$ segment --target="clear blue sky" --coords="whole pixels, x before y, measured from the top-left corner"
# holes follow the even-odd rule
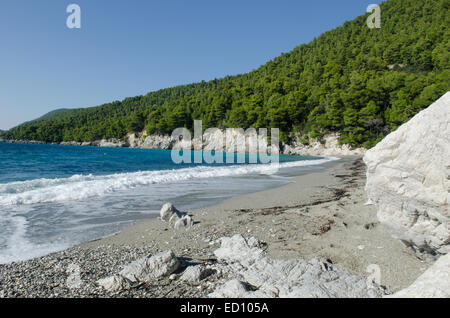
[[[369,4],[382,2],[375,0],[317,0],[313,1],[293,0],[157,0],[71,0],[1,0],[0,8],[0,129],[8,129],[24,121],[33,119],[49,111],[60,108],[90,107],[163,88],[247,72],[256,68],[275,57],[313,39],[325,31],[332,29],[364,13]],[[76,2],[82,9],[82,29],[68,29],[66,25],[66,6]]]

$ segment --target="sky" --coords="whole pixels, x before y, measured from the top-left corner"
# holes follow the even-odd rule
[[[9,129],[25,121],[34,119],[50,111],[61,108],[91,107],[168,87],[249,72],[284,52],[288,52],[300,44],[307,43],[324,32],[336,28],[345,22],[365,13],[368,5],[382,2],[375,0],[317,0],[313,1],[295,0],[118,0],[1,0],[0,8],[0,129]],[[81,29],[69,29],[65,23],[69,15],[65,9],[75,2],[81,9]]]

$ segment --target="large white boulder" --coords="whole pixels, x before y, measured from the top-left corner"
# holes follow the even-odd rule
[[[409,287],[398,292],[389,297],[398,298],[450,298],[450,254],[443,256],[437,261]]]
[[[387,226],[393,236],[414,248],[417,254],[422,257],[431,259],[450,251],[450,129],[450,91],[433,104],[415,116],[381,141],[378,145],[367,152],[364,158],[367,168],[367,179],[366,190],[370,201],[377,205],[379,221]]]

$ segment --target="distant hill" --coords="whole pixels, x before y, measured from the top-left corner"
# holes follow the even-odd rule
[[[24,124],[21,125],[25,124],[29,124],[37,122],[44,120],[48,118],[51,118],[52,116],[65,111],[70,110],[66,108],[61,108],[49,112],[36,119],[22,123]]]
[[[388,0],[381,4],[382,24],[380,29],[369,29],[366,24],[367,14],[354,19],[308,43],[278,57],[255,70],[245,74],[164,89],[141,96],[132,97],[95,107],[56,111],[34,121],[22,124],[3,134],[4,138],[15,139],[38,140],[50,142],[67,141],[89,141],[105,138],[121,138],[129,132],[140,131],[145,128],[149,134],[167,134],[177,127],[185,127],[192,129],[194,119],[202,119],[204,128],[211,127],[277,127],[281,129],[281,140],[286,141],[292,132],[300,133],[305,137],[320,137],[329,132],[339,132],[343,143],[371,147],[393,130],[430,104],[450,89],[450,0]]]
[[[47,118],[51,116],[67,110],[69,109],[65,108],[59,108],[61,109],[57,109],[49,112],[38,118],[37,120],[41,120]]]

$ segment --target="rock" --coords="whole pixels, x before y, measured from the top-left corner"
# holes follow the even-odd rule
[[[221,243],[221,247],[213,252],[219,261],[234,262],[240,262],[249,265],[253,264],[254,262],[263,257],[263,251],[257,247],[257,240],[254,238],[250,238],[248,241],[242,236],[238,234],[230,238],[228,237],[224,237],[220,239]]]
[[[174,225],[174,229],[178,230],[183,229],[188,229],[192,227],[194,222],[193,222],[192,218],[188,215],[184,215],[176,221]]]
[[[282,260],[269,259],[258,246],[257,239],[247,240],[238,234],[230,238],[221,238],[222,244],[220,248],[214,252],[220,263],[213,266],[216,271],[231,279],[223,285],[217,287],[208,297],[237,297],[241,298],[252,297],[281,297],[285,298],[324,297],[354,297],[358,298],[371,297],[380,297],[389,293],[386,289],[375,284],[367,284],[366,279],[353,274],[345,270],[337,269],[328,264],[315,259],[308,262],[300,259]]]
[[[442,254],[450,252],[450,142],[450,91],[433,104],[415,116],[381,141],[378,145],[367,152],[364,158],[367,168],[367,180],[366,189],[369,199],[376,204],[378,211],[378,220],[387,227],[391,234],[413,248],[419,257],[431,260]]]
[[[114,148],[121,147],[129,147],[129,145],[128,141],[122,142],[121,140],[115,139],[106,140],[102,139],[104,140],[100,140],[98,144],[99,147],[110,147]]]
[[[224,284],[216,288],[213,292],[208,295],[209,298],[268,298],[264,295],[256,295],[261,293],[257,292],[252,293],[248,285],[237,279],[233,279],[228,281]]]
[[[131,286],[131,282],[122,276],[117,274],[112,276],[111,276],[97,281],[97,284],[102,287],[106,290],[110,292],[116,292],[127,289]]]
[[[81,143],[79,142],[73,141],[69,141],[67,142],[61,142],[60,145],[64,145],[77,146],[81,145]],[[34,142],[29,142],[32,143]]]
[[[149,257],[142,258],[135,261],[126,266],[119,274],[132,282],[148,282],[156,278],[167,276],[171,274],[179,268],[180,264],[178,260],[175,256],[172,251],[168,250]]]
[[[160,216],[161,220],[168,222],[171,222],[173,219],[174,218],[178,219],[182,217],[183,216],[181,212],[176,209],[172,203],[167,203],[163,205],[160,211]]]
[[[306,145],[301,142],[301,136],[294,136],[293,141],[288,144],[284,144],[282,148],[285,155],[308,155],[331,156],[340,156],[363,155],[365,154],[366,150],[365,148],[355,148],[347,144],[339,144],[339,133],[330,133],[324,136],[322,140],[314,139],[309,139]]]
[[[156,135],[146,136],[144,142],[139,146],[140,148],[153,149],[162,149],[164,150],[171,149],[173,145],[176,141],[171,138],[171,136]]]
[[[450,298],[450,254],[441,257],[410,286],[392,295],[393,298]]]
[[[168,203],[164,204],[160,211],[160,216],[161,220],[171,223],[173,222],[175,231],[176,230],[185,229],[188,229],[193,226],[194,222],[191,216],[187,215],[185,212],[181,212],[174,207],[172,203]]]
[[[193,283],[198,283],[202,280],[214,273],[214,270],[210,268],[206,267],[202,265],[197,265],[195,266],[191,266],[187,267],[180,278],[181,280]]]

